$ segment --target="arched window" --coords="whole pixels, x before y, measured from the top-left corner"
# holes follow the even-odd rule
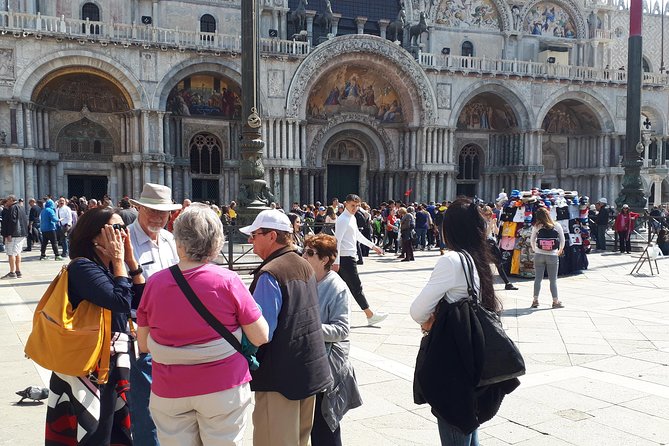
[[[93,149],[93,153],[99,154],[102,153],[102,145],[101,141],[97,140],[94,141]]]
[[[464,180],[478,180],[480,176],[480,156],[479,151],[476,146],[468,145],[461,150],[459,158],[459,170],[457,179]]]
[[[218,175],[221,171],[221,145],[218,139],[214,135],[206,133],[200,133],[193,138],[190,145],[190,160],[192,173],[207,174],[213,174]]]
[[[474,47],[471,41],[466,41],[462,43],[461,50],[461,55],[467,57],[472,57],[474,54]]]
[[[648,59],[645,58],[647,57],[643,57],[642,60],[642,71],[645,72],[650,72],[650,65]]]
[[[216,32],[216,20],[212,15],[208,14],[204,14],[200,19],[200,31],[203,32],[212,33]]]
[[[81,20],[88,20],[91,22],[100,22],[100,11],[98,6],[93,3],[85,3],[82,8]],[[100,34],[100,28],[99,24],[89,24],[88,34]],[[85,35],[87,32],[86,26],[84,23],[82,26],[82,31]]]

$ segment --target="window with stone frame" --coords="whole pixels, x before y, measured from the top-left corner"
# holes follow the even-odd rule
[[[99,7],[95,4],[90,2],[86,2],[82,7],[81,20],[88,20],[91,22],[100,22],[100,11]],[[88,30],[86,28],[87,24],[82,24],[82,31],[85,35],[88,31],[88,34],[100,34],[100,25],[95,23],[90,23],[88,26]]]
[[[101,125],[85,118],[65,126],[58,134],[56,145],[58,151],[64,154],[77,154],[73,157],[86,157],[86,154],[94,154],[111,156],[114,147],[113,140],[109,132]]]
[[[457,179],[462,180],[478,180],[480,177],[480,153],[478,148],[473,145],[467,145],[461,150],[459,158],[459,167]]]
[[[192,138],[190,146],[190,156],[191,172],[196,174],[213,175],[219,175],[221,172],[221,144],[219,139],[215,136],[209,133],[199,133]]]
[[[212,33],[212,34],[216,32],[216,19],[212,15],[208,14],[204,14],[200,19],[200,32],[203,33]],[[215,36],[209,35],[201,35],[200,38],[203,41],[212,42]]]

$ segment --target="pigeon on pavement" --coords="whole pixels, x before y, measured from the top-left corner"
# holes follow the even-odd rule
[[[24,399],[29,399],[35,401],[39,401],[48,398],[49,394],[49,389],[41,387],[35,386],[30,386],[25,389],[20,391],[14,392],[21,397],[17,404],[22,403]]]

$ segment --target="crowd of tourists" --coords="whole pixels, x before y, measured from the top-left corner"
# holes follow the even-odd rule
[[[2,202],[2,235],[11,270],[2,279],[21,278],[21,253],[40,246],[40,260],[47,259],[46,250],[50,243],[56,261],[69,257],[68,300],[75,309],[85,301],[110,311],[109,370],[97,368],[85,376],[72,376],[53,369],[46,421],[46,445],[122,445],[241,445],[253,394],[253,445],[342,445],[340,424],[345,412],[362,404],[353,368],[348,358],[351,296],[365,314],[369,326],[382,323],[389,315],[372,307],[365,296],[357,268],[371,252],[396,254],[400,261],[413,262],[415,250],[440,250],[430,279],[411,305],[411,315],[428,338],[444,319],[461,321],[466,311],[479,316],[477,304],[493,315],[502,313],[501,302],[495,294],[490,263],[495,263],[507,290],[517,290],[506,274],[497,248],[501,203],[484,203],[463,198],[437,203],[384,202],[373,208],[353,194],[329,204],[293,205],[286,211],[276,204],[259,214],[250,225],[239,227],[236,202],[220,207],[212,203],[174,202],[169,187],[146,183],[139,198],[124,197],[114,206],[108,196],[99,201],[82,197],[30,199],[27,207],[12,194]],[[517,387],[520,370],[502,380],[483,382],[484,365],[480,325],[458,323],[432,344],[446,343],[437,362],[421,344],[414,387],[414,400],[432,405],[442,445],[478,445],[477,426],[493,417],[503,397]],[[544,271],[548,275],[553,308],[563,308],[557,289],[557,267],[566,239],[545,207],[535,210],[531,237],[535,274],[532,308],[537,308]],[[235,225],[261,260],[248,289],[237,274],[212,263],[222,250],[226,231]],[[430,376],[436,373],[465,338],[474,364],[453,360],[447,365],[448,373],[473,373],[473,379],[451,382],[448,393],[431,388]],[[598,249],[607,249],[603,242],[612,214],[604,197],[589,211]],[[614,231],[627,236],[638,216],[624,206],[615,221]],[[621,241],[621,251],[630,249]]]

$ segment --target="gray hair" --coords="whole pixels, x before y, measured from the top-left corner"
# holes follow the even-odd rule
[[[211,260],[217,256],[222,248],[224,243],[224,235],[222,225],[215,212],[205,205],[198,203],[193,203],[182,211],[174,223],[174,228],[173,233],[176,243],[182,247],[190,260],[201,261],[207,261]]]

